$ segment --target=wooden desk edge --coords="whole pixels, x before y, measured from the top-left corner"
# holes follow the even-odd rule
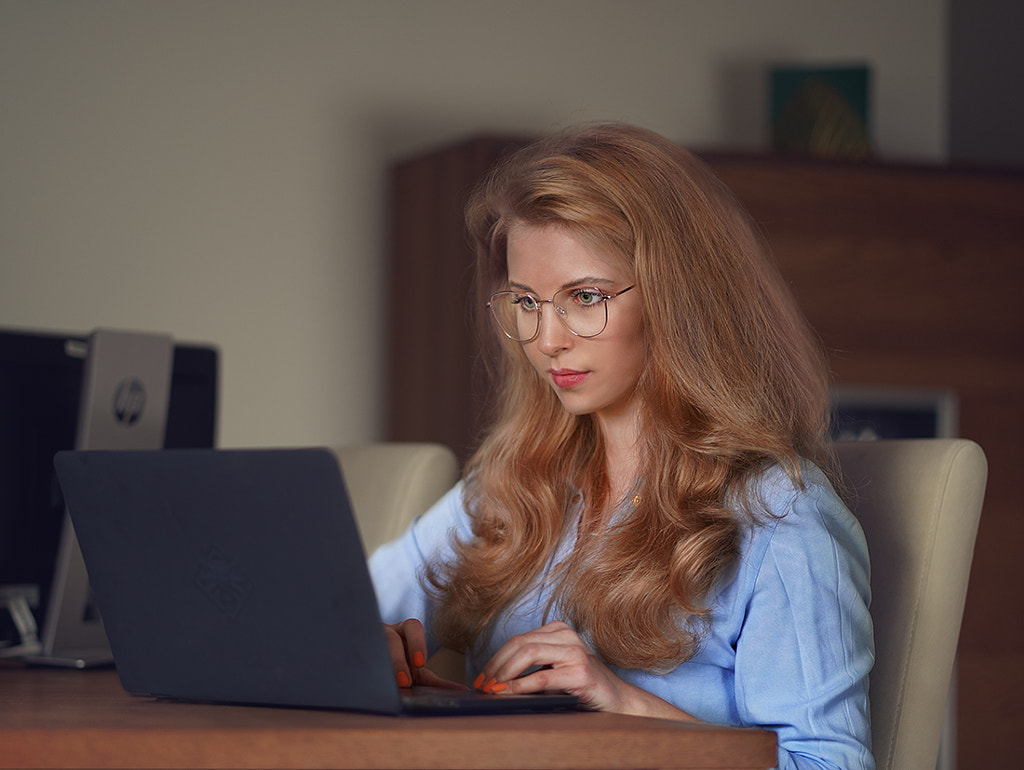
[[[0,671],[0,768],[108,768],[112,767],[215,768],[405,768],[423,770],[576,768],[580,770],[659,768],[683,770],[769,768],[776,764],[776,737],[774,732],[598,713],[577,712],[541,715],[450,717],[391,717],[341,712],[162,702],[129,696],[121,691],[114,673]]]

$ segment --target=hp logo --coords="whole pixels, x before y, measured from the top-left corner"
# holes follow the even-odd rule
[[[126,426],[131,426],[141,418],[145,409],[146,393],[143,383],[138,378],[130,377],[122,381],[117,388],[114,396],[113,411],[117,421]]]

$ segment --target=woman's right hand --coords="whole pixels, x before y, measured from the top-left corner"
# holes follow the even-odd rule
[[[399,686],[405,689],[414,685],[422,685],[455,689],[468,689],[466,686],[440,677],[425,667],[427,651],[425,633],[422,624],[419,620],[412,618],[396,624],[384,624],[385,634],[392,663]]]

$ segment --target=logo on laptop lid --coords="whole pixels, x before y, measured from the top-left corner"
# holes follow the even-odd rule
[[[201,564],[195,579],[197,585],[225,615],[235,619],[252,589],[252,584],[234,565],[213,546]]]

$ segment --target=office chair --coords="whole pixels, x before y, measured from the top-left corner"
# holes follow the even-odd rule
[[[442,444],[385,442],[358,446],[332,447],[343,473],[357,523],[368,556],[380,545],[400,535],[414,518],[424,512],[456,483],[459,473],[458,464],[454,453]]]
[[[927,439],[836,443],[839,463],[847,483],[846,499],[864,529],[871,557],[872,614],[877,658],[869,682],[874,754],[878,770],[935,770],[959,634],[975,540],[987,477],[986,456],[977,444],[963,439]]]

